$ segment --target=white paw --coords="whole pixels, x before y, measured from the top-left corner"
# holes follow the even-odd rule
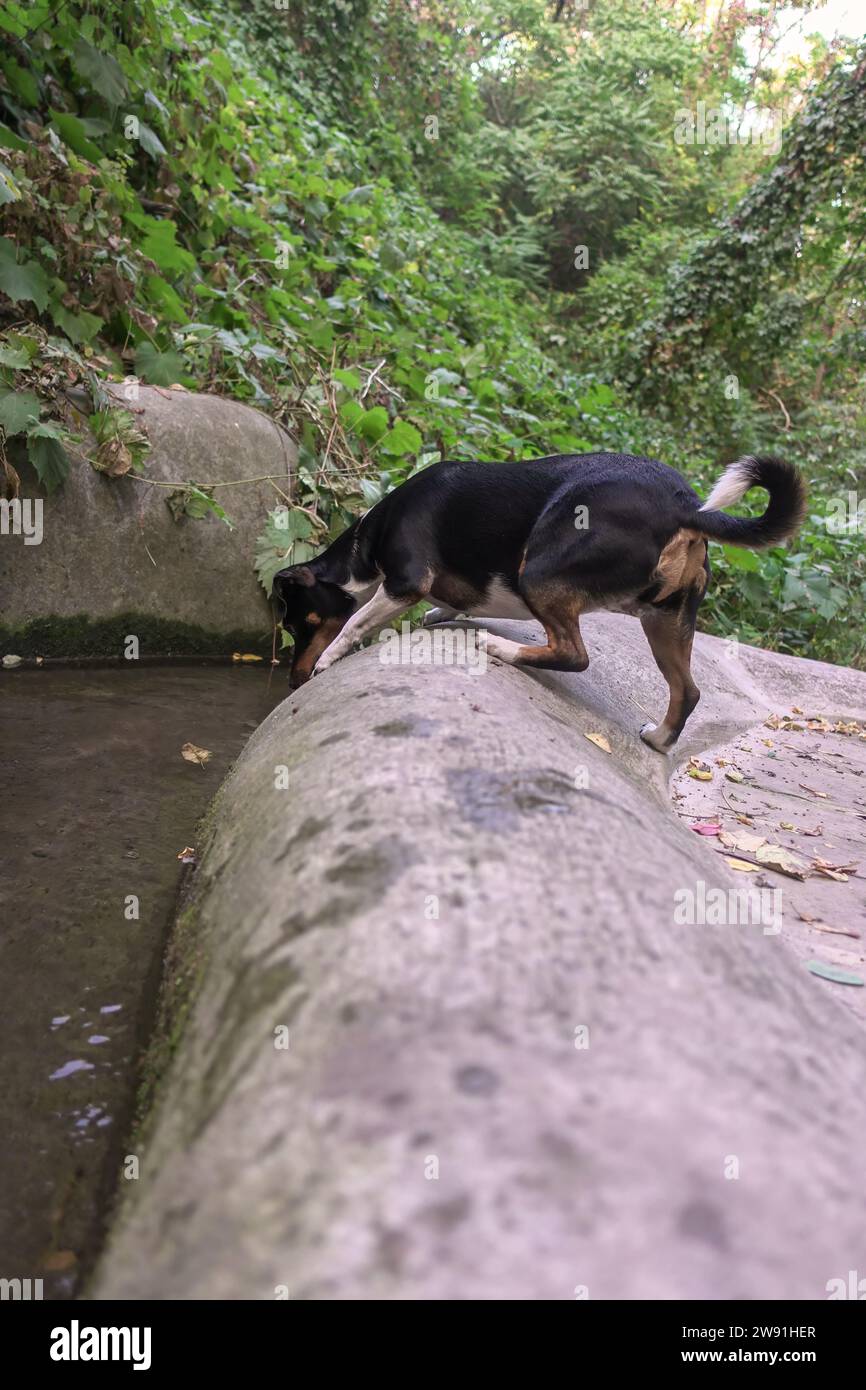
[[[647,722],[639,730],[641,740],[656,751],[663,754],[667,752],[666,732],[659,733],[659,726],[651,722]]]
[[[311,675],[314,677],[321,674],[335,664],[340,655],[339,653],[333,655],[326,652],[321,655],[314,666]]]
[[[486,639],[485,648],[487,655],[509,664],[514,663],[516,653],[519,649],[519,644],[507,639],[500,638],[488,633]]]

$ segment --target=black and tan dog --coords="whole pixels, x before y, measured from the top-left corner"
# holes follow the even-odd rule
[[[700,697],[689,668],[697,612],[709,581],[707,539],[748,547],[774,546],[792,534],[802,521],[806,506],[803,481],[794,466],[773,457],[744,457],[728,467],[704,504],[678,472],[655,460],[603,452],[510,463],[445,461],[428,467],[391,492],[311,562],[282,570],[273,581],[284,627],[294,636],[293,687],[321,672],[408,607],[428,598],[441,606],[424,619],[431,623],[463,613],[484,618],[535,618],[545,627],[546,644],[524,645],[489,634],[486,652],[504,662],[551,670],[582,672],[590,662],[579,630],[582,614],[604,608],[638,616],[671,695],[664,721],[641,728],[642,740],[662,753],[673,746]],[[734,518],[721,510],[757,485],[770,493],[766,511],[757,519]]]

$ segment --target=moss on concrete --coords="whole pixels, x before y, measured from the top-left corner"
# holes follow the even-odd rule
[[[112,618],[92,619],[85,614],[68,617],[49,616],[32,620],[18,627],[0,625],[0,655],[15,654],[25,657],[60,657],[64,658],[122,656],[127,636],[134,635],[139,639],[140,656],[227,655],[235,651],[248,651],[263,655],[271,650],[272,634],[267,630],[253,632],[241,630],[224,633],[208,630],[188,623],[172,621],[134,612],[125,612]]]
[[[157,1008],[157,1015],[151,1038],[141,1062],[133,1132],[134,1143],[140,1143],[154,1111],[157,1094],[182,1037],[185,1022],[197,993],[203,957],[203,944],[200,938],[198,909],[190,904],[179,913],[171,933],[164,964],[164,971]]]

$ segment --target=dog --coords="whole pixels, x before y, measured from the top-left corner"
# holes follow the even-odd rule
[[[534,618],[544,627],[546,643],[527,645],[488,634],[486,651],[503,662],[535,669],[584,672],[590,661],[579,630],[581,615],[602,608],[639,618],[656,662],[669,686],[669,706],[660,724],[646,723],[639,733],[645,743],[662,754],[673,747],[700,698],[689,667],[697,614],[710,580],[707,540],[754,548],[777,545],[794,533],[805,516],[806,491],[796,467],[772,456],[743,456],[727,468],[704,503],[678,471],[654,459],[611,453],[589,453],[507,463],[443,461],[423,469],[395,488],[313,560],[280,570],[272,586],[284,627],[295,640],[290,680],[293,689],[323,671],[394,618],[425,599],[439,606],[424,616],[428,625],[464,614],[484,618]],[[755,486],[765,488],[770,497],[762,517],[736,518],[723,511]]]

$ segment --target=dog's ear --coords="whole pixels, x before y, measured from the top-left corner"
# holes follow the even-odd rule
[[[274,591],[279,594],[284,586],[296,584],[306,588],[314,587],[316,579],[309,566],[301,564],[282,570],[274,577],[273,586]]]

